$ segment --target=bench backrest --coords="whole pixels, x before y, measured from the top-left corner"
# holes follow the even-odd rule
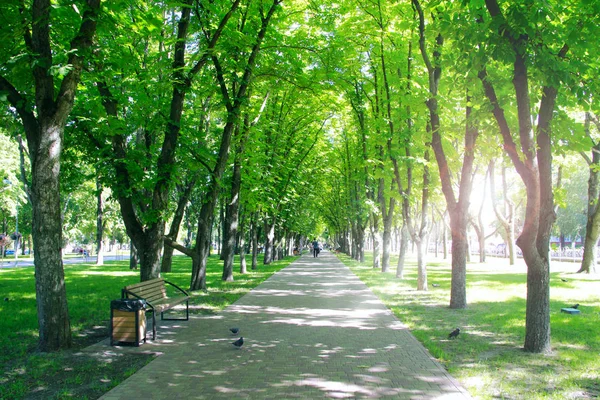
[[[125,287],[125,290],[134,293],[144,299],[151,303],[157,300],[167,298],[166,288],[163,278],[157,278],[150,280],[131,285]],[[127,298],[136,298],[128,293],[126,293]]]

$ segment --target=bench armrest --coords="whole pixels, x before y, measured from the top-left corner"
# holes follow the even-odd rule
[[[182,289],[178,286],[177,285],[165,280],[164,281],[164,282],[174,287],[186,296],[190,297],[189,296],[189,295],[186,291]]]

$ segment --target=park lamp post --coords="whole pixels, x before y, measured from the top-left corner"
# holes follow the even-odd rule
[[[17,197],[15,205],[15,216],[16,220],[15,231],[15,246],[14,250],[15,266],[17,266],[18,260],[19,241],[18,220],[18,197]],[[7,178],[3,179],[3,183],[7,185],[13,185],[11,181]]]

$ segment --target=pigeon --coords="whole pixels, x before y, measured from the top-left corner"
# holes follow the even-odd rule
[[[241,348],[244,342],[244,341],[243,337],[240,337],[239,339],[232,343],[235,347],[240,348]]]
[[[578,309],[579,305],[579,303],[576,304],[572,306],[571,307],[571,308],[576,309]]]
[[[564,282],[568,282],[568,280],[563,278],[561,278],[561,281]]]
[[[455,338],[459,335],[460,331],[460,330],[461,329],[457,328],[451,332],[448,336],[449,339]]]
[[[432,287],[440,287],[440,285],[435,283],[432,283]]]
[[[233,334],[235,335],[236,334],[239,332],[239,328],[235,327],[229,329],[232,333]]]

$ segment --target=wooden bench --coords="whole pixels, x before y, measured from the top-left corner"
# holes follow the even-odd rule
[[[156,337],[156,313],[160,312],[161,316],[161,320],[189,320],[189,296],[187,292],[176,285],[161,278],[156,278],[150,280],[127,286],[122,289],[122,299],[135,298],[145,300],[148,308],[145,312],[152,312],[153,332],[153,341]],[[164,318],[163,312],[185,302],[186,306],[186,315],[185,319],[181,318]],[[177,295],[171,297],[167,296],[166,283],[177,290]]]

